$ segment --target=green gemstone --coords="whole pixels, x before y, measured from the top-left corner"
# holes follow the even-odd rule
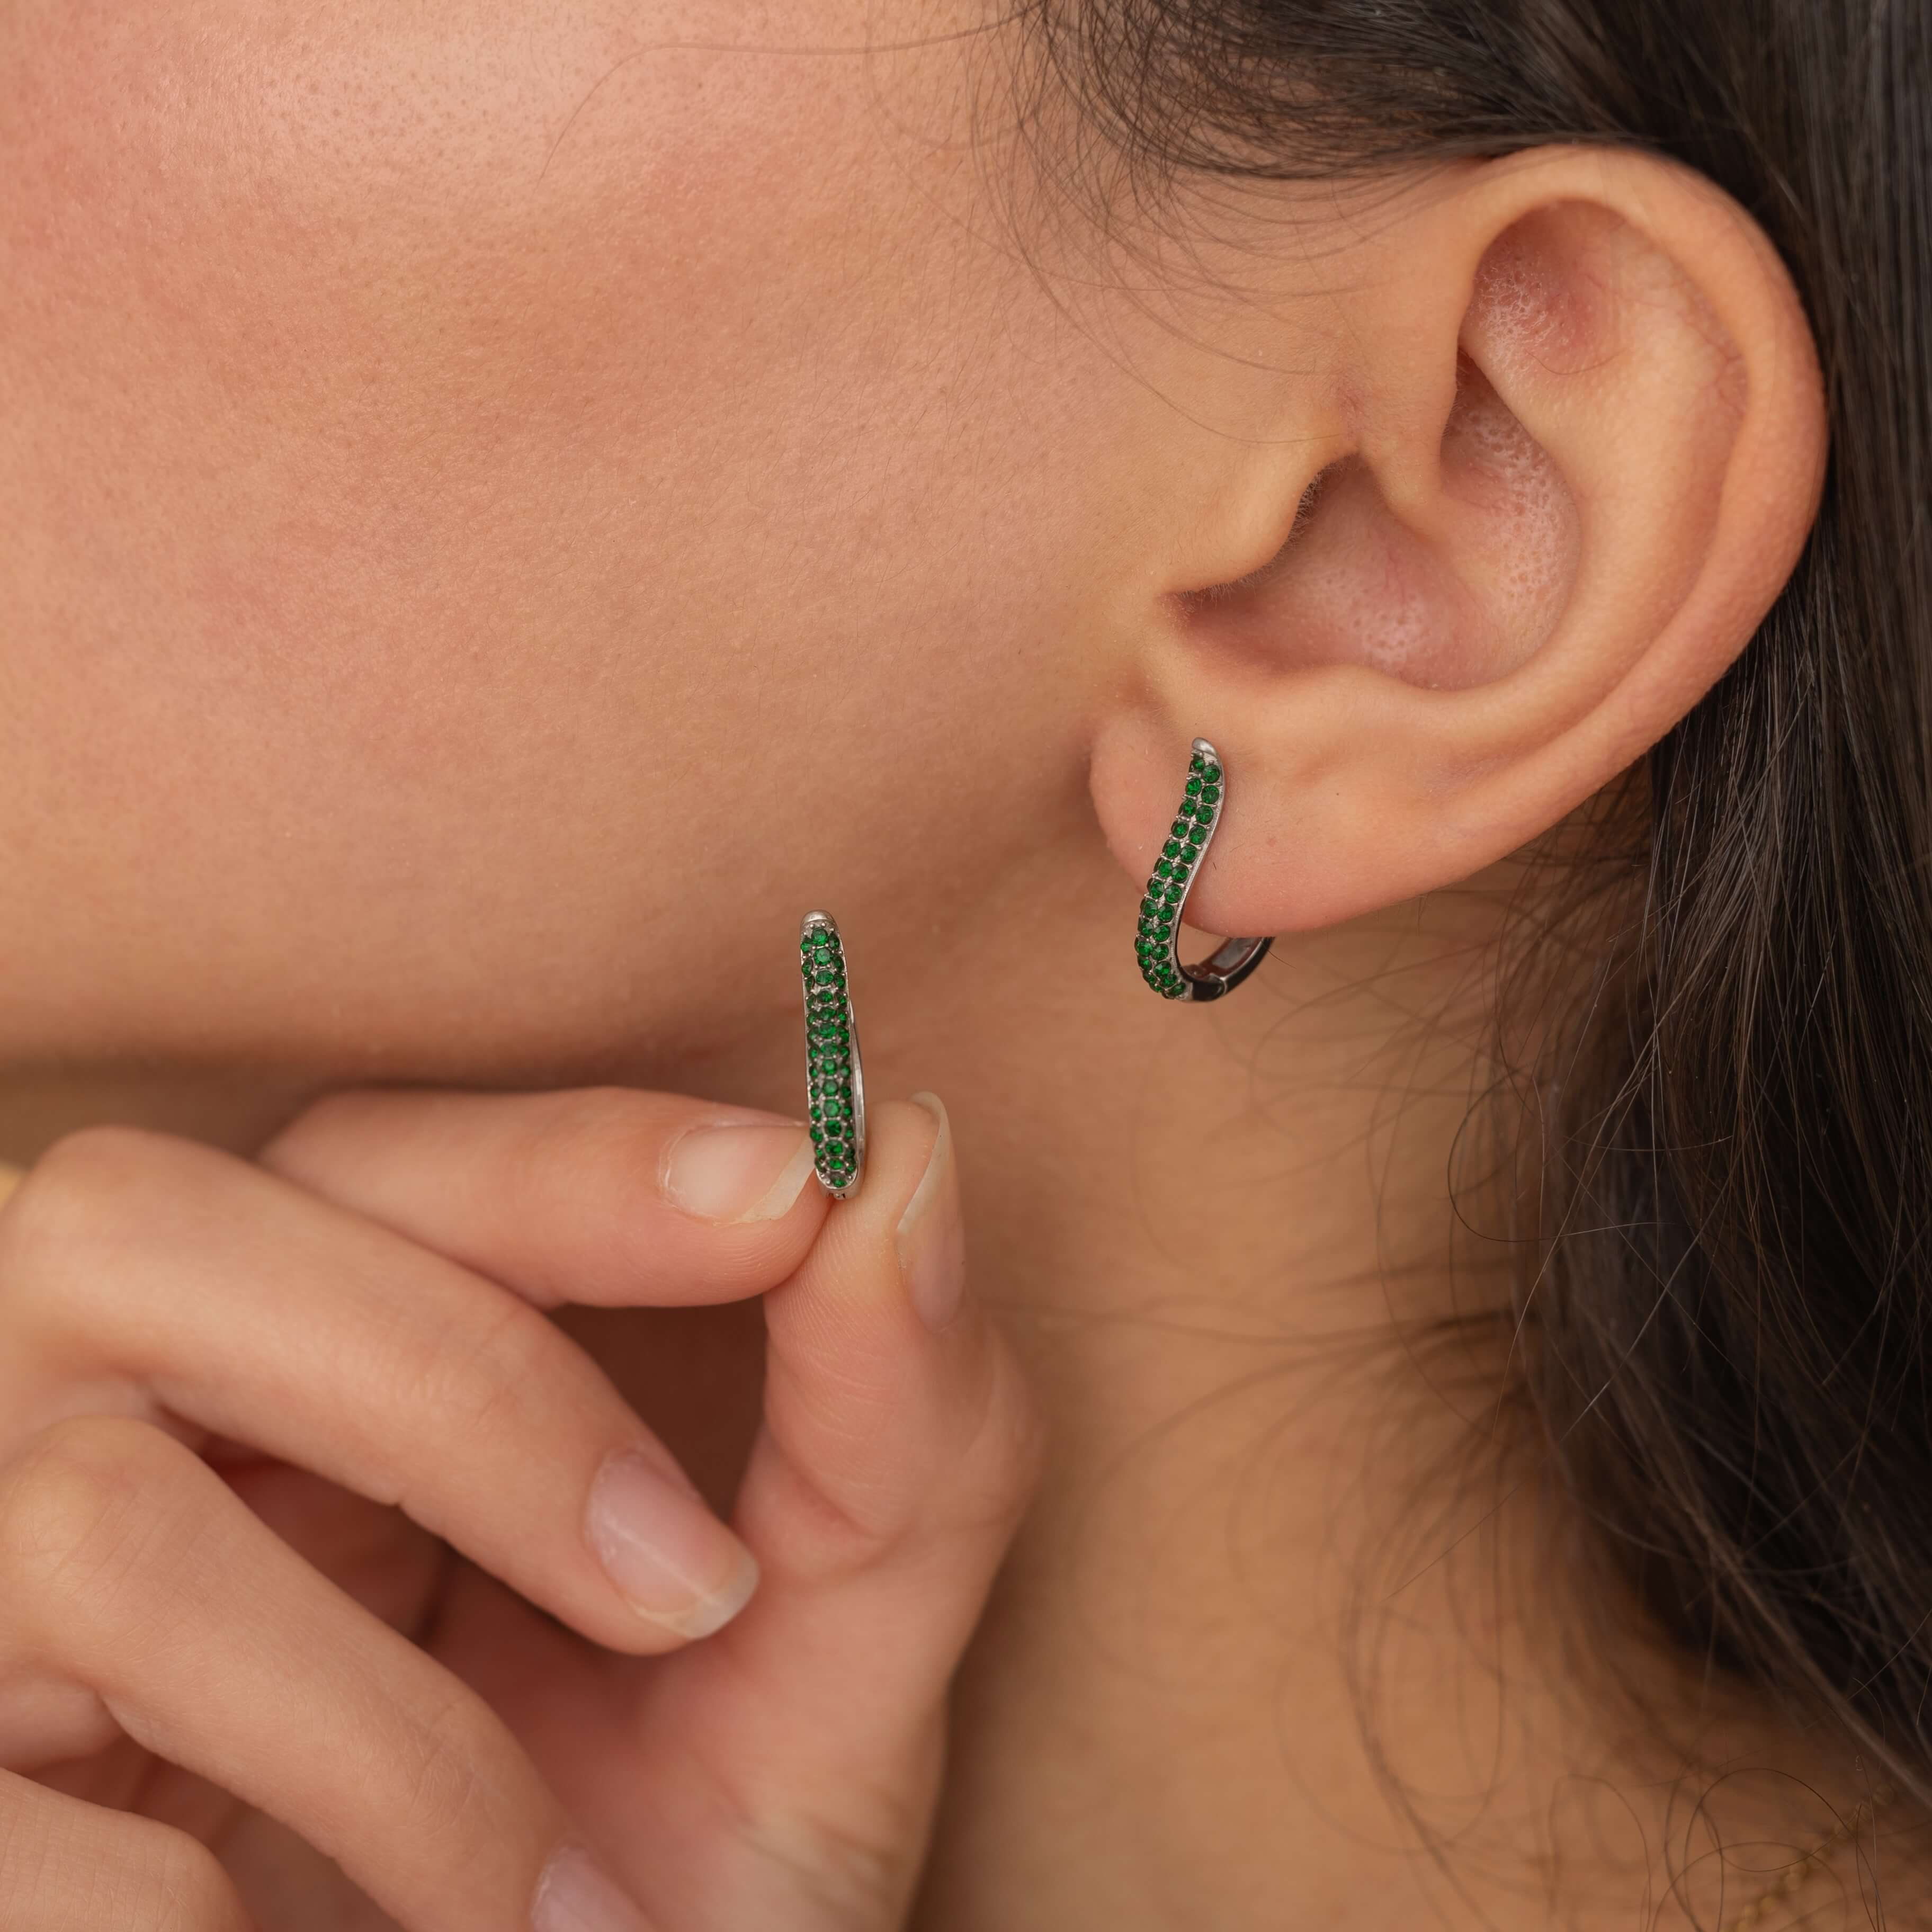
[[[1182,841],[1178,838],[1167,840],[1163,849],[1165,856],[1171,860],[1179,857],[1184,848]]]
[[[1156,864],[1155,869],[1156,876],[1164,880],[1170,878],[1173,870],[1172,862],[1164,856]]]
[[[1202,790],[1202,781],[1198,776],[1190,775],[1186,782],[1185,790],[1187,796],[1192,797],[1197,796]]]
[[[1203,787],[1201,794],[1201,802],[1203,806],[1210,808],[1218,801],[1220,794],[1218,787],[1210,782]]]
[[[1197,848],[1204,843],[1207,835],[1207,826],[1204,824],[1197,824],[1190,827],[1186,835],[1189,842]]]

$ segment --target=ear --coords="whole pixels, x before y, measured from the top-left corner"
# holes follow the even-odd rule
[[[1192,736],[1212,740],[1229,772],[1226,812],[1190,904],[1190,922],[1218,934],[1276,934],[1322,926],[1466,878],[1547,829],[1629,764],[1688,710],[1744,646],[1794,565],[1817,506],[1826,442],[1821,386],[1802,308],[1774,252],[1743,212],[1699,176],[1636,152],[1553,148],[1469,166],[1358,244],[1366,259],[1322,261],[1341,322],[1270,443],[1289,455],[1258,463],[1232,451],[1206,521],[1190,514],[1132,649],[1138,661],[1099,718],[1093,766],[1094,797],[1110,845],[1139,882],[1166,835]]]

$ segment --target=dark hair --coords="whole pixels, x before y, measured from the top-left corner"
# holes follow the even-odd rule
[[[1819,521],[1790,584],[1736,666],[1650,755],[1648,847],[1630,864],[1622,926],[1598,934],[1597,979],[1538,1081],[1544,1215],[1521,1279],[1533,1341],[1522,1370],[1555,1468],[1663,1626],[1746,1682],[1829,1719],[1922,1798],[1932,1778],[1932,0],[1040,0],[1037,21],[1053,72],[1115,151],[1176,171],[1272,178],[1327,178],[1565,142],[1618,142],[1674,158],[1715,181],[1756,218],[1783,255],[1809,311],[1828,386],[1834,450]]]

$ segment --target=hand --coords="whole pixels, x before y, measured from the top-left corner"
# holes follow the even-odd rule
[[[949,1135],[936,1106],[875,1107],[865,1189],[828,1214],[797,1138],[755,1116],[664,1096],[604,1092],[523,1097],[392,1093],[338,1095],[310,1109],[252,1165],[157,1135],[93,1130],[54,1149],[0,1213],[0,1924],[28,1932],[224,1932],[252,1922],[207,1825],[140,1815],[154,1769],[178,1766],[288,1827],[339,1863],[380,1923],[418,1932],[867,1932],[898,1924],[911,1896],[938,1782],[945,1688],[1024,1498],[1033,1429],[1012,1360],[963,1290],[959,1219]],[[592,1361],[538,1310],[567,1299],[620,1306],[718,1302],[768,1291],[765,1418],[728,1533]],[[420,1646],[394,1628],[428,1608],[434,1572],[333,1578],[271,1528],[279,1474],[369,1514],[389,1504],[460,1555]],[[223,1474],[208,1460],[238,1444],[280,1460]]]

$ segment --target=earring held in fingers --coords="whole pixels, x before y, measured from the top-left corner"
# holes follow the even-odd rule
[[[808,1114],[816,1171],[821,1185],[836,1198],[845,1199],[856,1192],[862,1178],[866,1150],[865,1096],[858,1039],[848,986],[842,944],[836,922],[826,911],[812,910],[802,921],[800,950],[805,1006]]]
[[[1142,898],[1136,947],[1138,966],[1148,986],[1167,999],[1198,1002],[1219,998],[1234,989],[1255,970],[1272,944],[1270,938],[1234,938],[1226,940],[1208,959],[1196,965],[1186,965],[1178,958],[1177,942],[1185,902],[1204,862],[1226,802],[1226,766],[1211,742],[1196,738],[1180,806]]]

